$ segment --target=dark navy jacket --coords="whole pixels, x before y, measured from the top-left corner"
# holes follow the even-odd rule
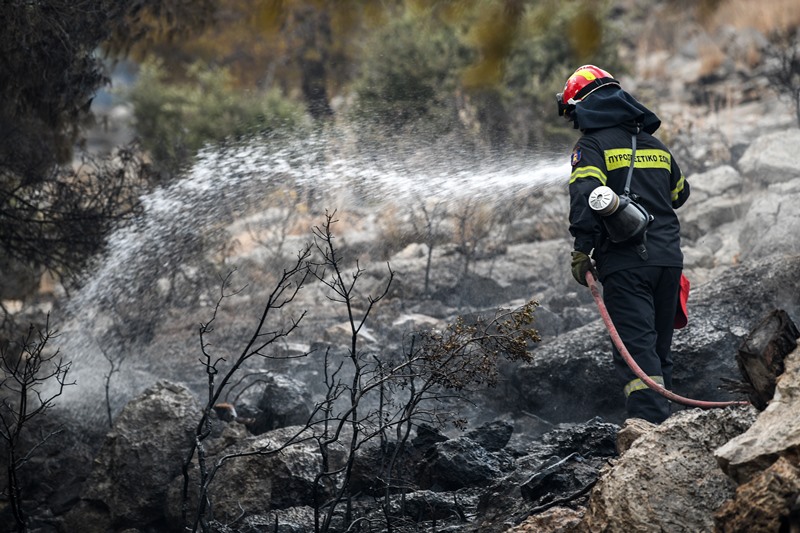
[[[680,224],[674,209],[680,207],[689,196],[690,188],[678,165],[665,145],[651,134],[661,125],[658,118],[626,92],[614,85],[596,91],[575,107],[576,125],[584,132],[572,151],[572,170],[569,186],[571,202],[570,213],[570,232],[574,238],[574,248],[587,254],[593,250],[600,279],[615,271],[643,266],[683,267],[683,257],[680,246]],[[632,135],[638,128],[642,129],[637,133],[636,159],[630,189],[638,198],[638,202],[655,218],[647,231],[646,242],[648,260],[641,259],[633,246],[611,243],[608,239],[600,217],[591,210],[588,204],[588,197],[597,186],[606,185],[619,194],[623,193],[631,157]]]

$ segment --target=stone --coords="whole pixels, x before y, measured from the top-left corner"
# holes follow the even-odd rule
[[[256,435],[272,430],[288,426],[303,425],[308,421],[311,413],[312,401],[308,391],[308,386],[300,381],[285,375],[274,373],[266,373],[260,380],[262,384],[262,392],[257,404],[258,412],[250,429]]]
[[[584,512],[582,509],[573,509],[566,507],[554,507],[542,513],[529,517],[522,523],[506,530],[507,533],[574,533],[580,525]]]
[[[466,437],[459,437],[436,444],[434,453],[426,466],[425,476],[429,481],[422,486],[436,490],[453,490],[474,485],[485,484],[493,479],[501,477],[503,473],[503,464],[497,457],[489,452],[476,442]]]
[[[763,532],[790,531],[782,528],[788,524],[794,500],[800,492],[800,467],[784,457],[780,458],[768,468],[755,476],[748,482],[737,487],[734,497],[723,504],[714,516],[716,527],[715,531],[719,533],[733,533],[743,531],[754,533]],[[794,526],[800,526],[800,521],[794,521]]]
[[[713,514],[719,506],[734,494],[735,485],[719,468],[713,456],[715,449],[748,428],[753,419],[752,411],[744,408],[726,408],[706,410],[694,409],[679,412],[643,436],[603,474],[593,489],[581,532],[614,531],[660,532],[665,531],[711,531],[713,527]]]
[[[732,479],[739,483],[744,483],[756,476],[769,467],[781,456],[797,458],[800,454],[800,417],[796,414],[800,412],[800,347],[784,358],[785,369],[776,382],[774,396],[766,408],[747,431],[726,443],[715,451],[715,456],[721,467]]]
[[[653,430],[657,425],[643,419],[637,418],[630,418],[625,421],[617,436],[617,450],[619,455],[623,455],[639,438]]]
[[[194,439],[194,430],[200,419],[200,410],[196,399],[187,388],[173,383],[162,381],[144,392],[141,396],[128,403],[117,418],[95,460],[93,469],[81,494],[81,500],[93,504],[74,509],[70,520],[81,522],[81,508],[96,518],[82,518],[88,523],[98,523],[98,509],[105,509],[108,514],[107,520],[116,526],[144,527],[150,524],[159,524],[164,519],[163,504],[170,481],[180,474],[182,464]]]
[[[470,438],[488,451],[493,452],[503,449],[509,441],[514,430],[513,425],[503,420],[496,420],[498,421],[489,422],[466,432],[465,437]]]
[[[781,310],[773,310],[757,325],[743,341],[738,350],[736,358],[739,369],[749,390],[749,398],[752,404],[759,410],[763,410],[772,398],[774,394],[776,379],[785,371],[784,358],[797,347],[797,340],[800,334],[797,327],[785,311]]]
[[[210,469],[215,464],[220,464],[208,489],[208,495],[214,518],[227,524],[241,516],[265,515],[269,512],[296,507],[308,507],[314,504],[316,476],[321,472],[322,462],[319,447],[310,430],[300,426],[291,426],[252,436],[222,450],[217,455],[206,459]],[[172,529],[180,529],[183,477],[178,475],[170,484],[165,505],[165,513]],[[198,489],[197,468],[196,462],[190,472],[190,506],[192,510],[196,509]],[[343,453],[340,447],[334,445],[329,447],[330,468],[335,470],[343,465]],[[317,496],[324,499],[330,496],[325,488],[320,488]],[[220,448],[210,441],[209,448]]]
[[[800,232],[800,191],[792,190],[783,191],[784,186],[772,186],[770,190],[754,199],[744,217],[741,231],[739,235],[739,243],[743,259],[757,259],[774,254],[785,255],[800,253],[800,239],[795,238]]]
[[[731,197],[722,197],[714,196],[704,201],[691,203],[680,213],[681,233],[691,240],[698,240],[710,233],[713,229],[740,219],[748,212],[753,200],[744,196],[738,195]]]
[[[689,178],[691,189],[691,193],[690,198],[693,200],[685,207],[690,210],[694,202],[706,200],[710,197],[729,196],[735,196],[740,195],[745,185],[743,177],[736,169],[729,165],[722,165],[702,173],[694,174]],[[683,207],[680,215],[684,214]]]
[[[796,147],[800,145],[800,129],[791,128],[786,130],[770,132],[760,136],[753,141],[739,160],[738,165],[740,170],[746,177],[766,183],[776,183],[791,180],[800,177],[800,170],[796,163]]]

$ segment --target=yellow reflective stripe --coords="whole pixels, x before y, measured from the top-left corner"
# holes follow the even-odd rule
[[[671,170],[671,157],[669,153],[663,150],[657,149],[642,149],[636,151],[636,157],[635,168],[658,168]],[[629,166],[632,152],[630,148],[605,150],[604,153],[607,171],[611,171]]]
[[[630,396],[631,393],[641,390],[647,389],[649,387],[640,379],[638,378],[633,380],[626,384],[624,388],[624,392],[626,397]],[[662,376],[649,376],[652,380],[663,387],[664,385],[664,381]]]
[[[682,174],[675,188],[671,192],[671,200],[675,202],[678,198],[679,194],[683,191],[685,183],[685,178]]]
[[[575,180],[585,178],[595,178],[599,180],[602,185],[606,185],[607,179],[606,175],[598,167],[590,166],[586,166],[584,167],[579,167],[572,172],[569,183],[572,184]]]
[[[604,155],[606,166],[609,171],[629,166],[632,152],[630,148],[623,148],[619,149],[605,150]]]

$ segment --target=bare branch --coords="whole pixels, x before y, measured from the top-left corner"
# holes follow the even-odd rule
[[[304,285],[308,276],[307,259],[310,253],[310,245],[299,252],[295,263],[284,271],[275,284],[252,331],[249,339],[235,357],[213,356],[210,351],[211,344],[206,337],[213,332],[213,327],[225,299],[242,291],[228,291],[233,273],[229,273],[221,282],[219,294],[213,309],[211,319],[200,326],[199,333],[201,356],[200,362],[206,372],[208,396],[195,430],[194,444],[189,451],[182,466],[183,476],[183,495],[182,516],[184,523],[195,532],[201,525],[205,531],[206,516],[211,504],[208,489],[218,470],[225,462],[249,454],[233,454],[220,458],[212,465],[208,466],[203,442],[210,434],[210,416],[222,395],[234,382],[234,377],[246,361],[254,356],[268,357],[263,350],[296,330],[305,316],[305,311],[297,318],[291,319],[283,327],[270,331],[265,330],[268,320],[272,314],[290,304]],[[189,468],[194,457],[197,457],[199,469],[199,502],[190,525],[189,520]],[[230,358],[231,363],[224,373],[220,368],[221,363],[227,363]],[[276,450],[263,450],[255,454],[262,455],[272,453]]]
[[[8,346],[0,348],[0,365],[5,376],[0,385],[3,400],[0,406],[0,437],[3,441],[7,465],[8,486],[7,495],[16,524],[21,531],[27,531],[28,516],[23,507],[23,495],[17,476],[19,469],[26,464],[46,441],[58,434],[60,429],[43,436],[26,451],[22,449],[22,434],[33,419],[45,414],[50,409],[65,387],[74,384],[66,380],[71,366],[59,357],[59,352],[48,353],[47,345],[57,334],[49,329],[49,315],[44,330],[36,330],[32,324],[27,333],[18,344],[20,350],[13,350]]]

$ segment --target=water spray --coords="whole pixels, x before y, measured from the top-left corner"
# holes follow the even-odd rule
[[[126,360],[113,380],[115,411],[158,379],[180,379],[181,372],[170,367],[170,361],[194,348],[194,339],[158,346],[136,331],[130,321],[124,319],[115,327],[115,314],[119,308],[135,319],[144,318],[157,326],[169,318],[163,314],[166,304],[163,289],[172,273],[184,274],[204,251],[204,237],[213,233],[229,233],[234,223],[253,213],[263,213],[269,193],[281,188],[298,188],[315,207],[324,206],[345,215],[350,207],[376,213],[391,212],[388,207],[435,201],[454,210],[471,198],[497,205],[563,181],[570,171],[568,158],[532,153],[491,156],[415,144],[409,149],[399,149],[397,143],[378,149],[345,142],[345,135],[321,133],[296,141],[257,139],[242,143],[209,147],[200,152],[192,169],[183,178],[142,197],[143,215],[110,236],[106,253],[87,274],[83,283],[66,304],[65,323],[59,326],[62,353],[69,354],[78,384],[61,398],[65,406],[95,418],[105,418],[103,376],[108,373],[109,362],[104,355],[135,354]],[[195,307],[182,311],[182,322],[198,322],[207,318]],[[213,289],[216,278],[199,283],[197,289]],[[200,287],[207,281],[212,287]]]

